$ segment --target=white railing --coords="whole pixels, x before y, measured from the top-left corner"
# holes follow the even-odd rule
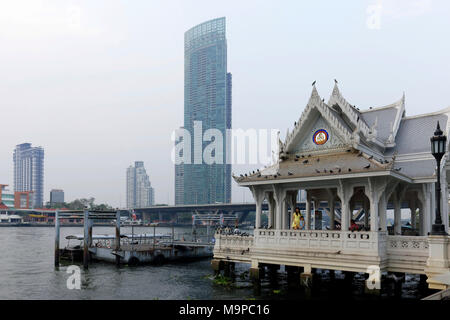
[[[355,232],[335,230],[280,230],[258,229],[254,231],[254,236],[224,235],[220,234],[216,234],[216,238],[215,249],[222,250],[226,248],[237,251],[246,250],[253,247],[258,248],[303,249],[321,249],[334,251],[339,250],[365,252],[382,252],[386,250],[388,254],[428,255],[428,241],[427,237],[412,236],[387,236],[385,232],[373,232],[359,231]]]
[[[242,255],[249,253],[250,249],[254,244],[254,237],[252,236],[229,235],[225,235],[216,233],[215,237],[215,241],[214,252],[220,252],[224,251],[230,253],[238,253]]]
[[[265,263],[276,263],[290,265],[302,262],[321,268],[329,267],[357,270],[365,270],[367,264],[371,265],[379,263],[391,271],[400,272],[423,273],[429,254],[429,245],[427,237],[413,236],[388,236],[386,232],[355,231],[355,232],[336,230],[290,230],[256,229],[253,236],[228,235],[216,233],[215,240],[214,255],[220,259],[229,259],[246,262],[255,260]]]
[[[388,253],[398,253],[399,251],[407,253],[417,253],[428,254],[429,247],[428,242],[428,238],[425,236],[387,236],[387,249]]]
[[[348,231],[332,230],[260,230],[255,230],[255,247],[273,247],[299,249],[321,249],[335,251],[343,250],[344,251],[371,251],[378,252],[379,248],[384,246],[385,237],[384,233],[359,231],[352,232]]]
[[[428,238],[424,236],[405,236],[398,235],[394,236],[387,236],[386,247],[386,251],[388,259],[388,267],[392,270],[402,270],[400,272],[423,273],[426,265],[429,254],[429,247]]]

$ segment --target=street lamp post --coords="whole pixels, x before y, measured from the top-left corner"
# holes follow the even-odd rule
[[[440,174],[440,162],[446,151],[446,143],[447,137],[445,136],[440,128],[439,122],[437,122],[437,127],[433,137],[430,138],[431,144],[431,154],[435,157],[437,164],[437,179],[435,191],[436,193],[436,211],[435,222],[432,226],[431,235],[446,235],[445,228],[444,224],[442,224],[441,211],[441,197]]]

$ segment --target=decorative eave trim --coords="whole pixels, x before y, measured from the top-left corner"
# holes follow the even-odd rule
[[[314,176],[304,177],[273,180],[274,179],[268,180],[253,181],[243,182],[238,182],[239,186],[267,185],[268,184],[283,184],[301,182],[319,181],[318,180],[324,181],[342,179],[359,178],[374,177],[387,176],[391,176],[405,182],[412,183],[413,179],[399,173],[387,170],[377,171],[359,173],[345,174],[336,175],[328,176]]]
[[[423,114],[416,115],[410,116],[405,116],[403,119],[407,120],[419,118],[424,117],[426,117],[438,115],[445,114],[448,116],[450,113],[450,107],[447,107],[447,108],[434,112]]]
[[[437,178],[428,177],[425,177],[421,178],[416,178],[412,179],[412,183],[416,184],[427,183],[435,183],[437,180]]]
[[[383,158],[383,159],[385,158],[383,154],[377,150],[372,149],[367,146],[360,144],[356,144],[353,146],[355,150],[356,149],[361,151],[370,156],[371,155],[375,157],[380,159]]]
[[[402,103],[402,100],[404,100],[404,94],[403,97],[395,102],[388,105],[379,107],[375,107],[368,109],[364,110],[360,110],[360,113],[368,113],[382,110],[392,108],[398,108],[400,103]]]
[[[396,141],[395,143],[397,133],[400,127],[401,120],[403,119],[403,115],[405,110],[405,94],[403,94],[402,98],[397,102],[393,104],[393,107],[398,110],[397,111],[396,116],[394,120],[391,125],[391,131],[389,136],[386,142],[385,143],[386,147],[395,147],[396,143]]]

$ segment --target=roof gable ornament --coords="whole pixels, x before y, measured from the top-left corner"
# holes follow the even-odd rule
[[[314,83],[313,86],[313,88],[311,93],[310,98],[308,102],[308,104],[312,104],[311,103],[320,101],[320,97],[319,95],[316,87]],[[315,81],[314,82],[315,84]]]
[[[283,145],[283,151],[287,152],[298,143],[304,133],[305,129],[311,121],[312,111],[315,110],[325,119],[332,129],[334,129],[342,138],[346,143],[350,144],[354,141],[351,141],[352,134],[336,117],[335,113],[324,101],[319,95],[314,81],[313,83],[313,88],[308,102],[299,120],[295,124],[294,130],[288,134]]]
[[[405,114],[405,93],[403,93],[402,98],[398,102],[393,104],[393,105],[397,110],[397,112],[395,118],[393,122],[391,120],[390,125],[390,131],[386,144],[387,147],[394,147],[396,143],[395,141],[397,133],[400,127],[401,121]]]
[[[363,134],[366,138],[369,134],[370,129],[369,128],[365,121],[361,118],[359,113],[354,106],[347,102],[340,92],[336,80],[335,81],[334,88],[327,104],[330,106],[337,104],[345,114],[350,121],[351,121],[355,127],[359,124],[360,127],[359,132]]]
[[[277,134],[278,146],[279,156],[279,160],[283,160],[287,159],[287,154],[286,154],[284,145],[281,140],[280,137],[280,131],[278,131]]]

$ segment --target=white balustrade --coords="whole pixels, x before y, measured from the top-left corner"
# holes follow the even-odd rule
[[[216,242],[214,250],[215,256],[240,261],[271,261],[267,263],[276,263],[284,264],[305,262],[322,267],[328,266],[335,268],[340,265],[344,268],[353,268],[353,270],[365,270],[365,261],[369,264],[380,261],[391,270],[399,272],[423,272],[429,251],[428,237],[410,236],[388,236],[386,232],[326,230],[286,230],[256,229],[253,236],[247,236],[216,234]]]
[[[411,253],[421,253],[427,255],[429,247],[428,246],[428,237],[424,236],[387,236],[387,249],[388,253],[397,253],[400,251],[406,253],[406,252]]]
[[[214,252],[217,253],[221,252],[232,253],[237,253],[241,255],[249,253],[250,249],[254,244],[254,236],[227,235],[216,233],[215,237],[215,241]]]
[[[383,241],[383,233],[358,231],[359,232],[323,230],[260,230],[255,230],[255,247],[262,247],[286,249],[296,249],[300,251],[303,249],[313,249],[331,251],[341,250],[348,251],[378,251],[380,241]]]

